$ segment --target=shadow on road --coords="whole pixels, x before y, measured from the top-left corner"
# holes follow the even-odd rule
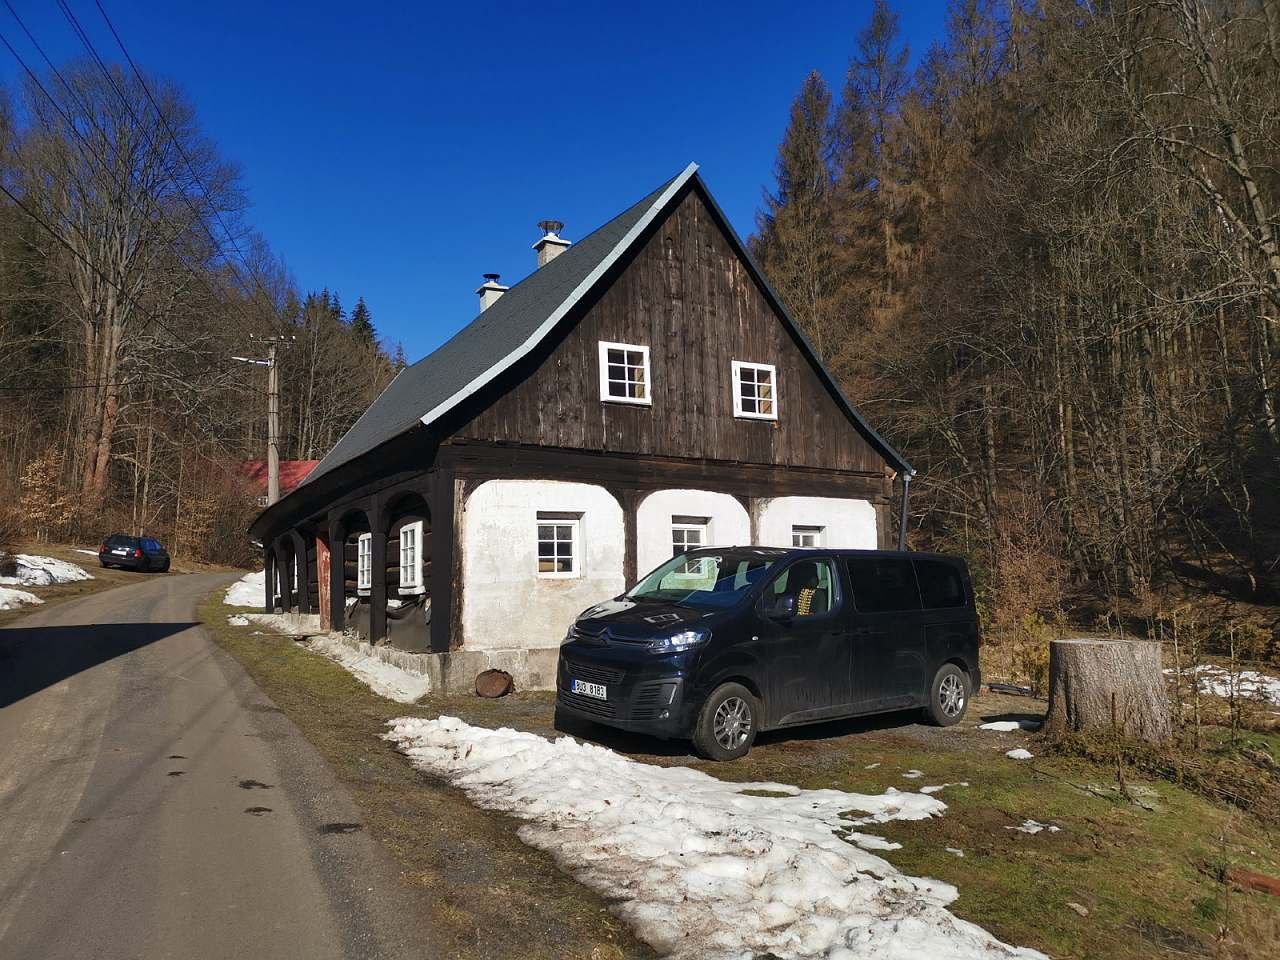
[[[194,626],[194,622],[168,623],[116,623],[0,629],[0,709],[79,673]]]

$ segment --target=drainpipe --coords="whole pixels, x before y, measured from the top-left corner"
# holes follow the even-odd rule
[[[906,550],[909,491],[910,483],[915,473],[903,473],[903,487],[901,505],[898,550]]]

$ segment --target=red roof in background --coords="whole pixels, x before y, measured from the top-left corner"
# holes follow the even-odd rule
[[[320,461],[316,460],[281,460],[280,465],[280,491],[282,496],[294,490]],[[241,474],[256,493],[265,494],[268,486],[267,465],[265,460],[249,460],[241,464]]]

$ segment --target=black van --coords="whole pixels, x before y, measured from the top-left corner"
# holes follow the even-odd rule
[[[979,683],[979,633],[970,576],[962,559],[936,554],[878,551],[730,547],[697,549],[671,558],[626,594],[588,609],[574,623],[560,649],[557,683],[557,710],[598,723],[666,738],[691,738],[698,752],[709,759],[728,760],[745,755],[759,731],[837,718],[920,707],[936,725],[957,723]]]

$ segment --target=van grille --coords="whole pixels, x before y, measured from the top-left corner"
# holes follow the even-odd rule
[[[660,696],[663,686],[661,682],[641,684],[635,688],[631,701],[631,714],[633,720],[651,720],[656,719],[661,707]]]
[[[621,669],[596,665],[590,665],[565,658],[566,669],[571,678],[575,678],[590,682],[604,684],[618,684],[623,678],[625,672]]]

